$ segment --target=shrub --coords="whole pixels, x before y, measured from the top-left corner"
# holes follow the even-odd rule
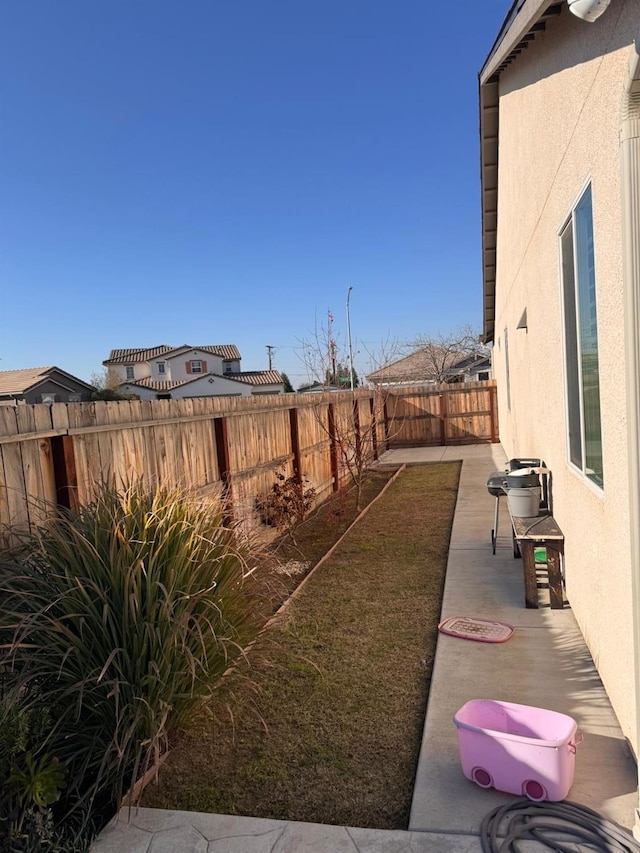
[[[312,508],[316,494],[315,489],[308,485],[308,481],[302,481],[296,474],[288,477],[280,471],[276,476],[276,481],[268,492],[256,500],[256,508],[264,523],[270,526],[291,531],[294,526],[303,520]]]
[[[126,786],[165,749],[172,733],[210,695],[220,677],[258,631],[263,619],[248,560],[251,550],[223,525],[221,505],[202,505],[192,496],[163,487],[150,493],[138,485],[123,491],[104,487],[95,502],[74,516],[57,517],[31,535],[20,552],[0,559],[0,644],[4,666],[17,690],[37,690],[38,700],[50,708],[53,722],[45,748],[66,764],[68,776],[65,804],[68,809],[89,808],[98,796],[116,804]]]

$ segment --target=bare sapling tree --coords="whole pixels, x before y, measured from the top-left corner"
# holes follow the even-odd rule
[[[327,390],[340,386],[339,380],[344,372],[343,364],[346,360],[346,354],[340,340],[340,335],[335,333],[333,327],[334,319],[332,313],[328,310],[326,321],[320,323],[316,320],[314,329],[306,338],[298,339],[300,358],[303,363],[307,376],[308,383],[299,390],[314,386]]]
[[[378,435],[380,426],[384,422],[385,404],[385,392],[377,388],[373,388],[373,395],[356,391],[356,381],[352,390],[350,369],[343,366],[348,363],[348,355],[339,344],[339,336],[333,333],[333,316],[328,312],[326,325],[317,326],[313,334],[309,338],[300,341],[302,356],[309,378],[322,386],[324,393],[315,395],[311,407],[316,421],[328,436],[335,455],[336,473],[339,488],[342,481],[352,482],[356,490],[357,510],[362,509],[363,491],[369,468],[375,457],[378,443],[385,440],[385,436]],[[329,391],[333,389],[341,389],[337,394]]]
[[[356,491],[356,508],[362,510],[363,490],[366,483],[368,470],[375,457],[378,439],[378,426],[383,420],[384,405],[382,392],[373,390],[373,398],[349,390],[333,396],[341,399],[332,406],[332,419],[329,425],[330,436],[336,449],[336,458],[339,476],[346,472],[348,481],[354,484]]]

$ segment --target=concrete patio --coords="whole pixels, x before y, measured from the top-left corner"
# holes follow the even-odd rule
[[[502,513],[497,554],[492,554],[490,540],[495,502],[486,489],[487,476],[494,470],[504,468],[506,461],[500,445],[477,445],[460,447],[407,449],[388,452],[380,462],[413,464],[463,459],[463,464],[449,555],[442,616],[466,615],[508,622],[516,631],[506,644],[475,643],[439,634],[437,650],[408,831],[388,831],[151,809],[123,810],[118,819],[107,827],[93,846],[95,853],[261,853],[314,853],[336,851],[355,853],[423,853],[481,853],[479,830],[482,818],[497,805],[512,801],[512,796],[480,788],[464,778],[460,768],[453,715],[469,698],[494,698],[553,709],[573,716],[585,740],[578,748],[575,777],[569,798],[630,829],[633,825],[637,782],[636,766],[568,604],[561,610],[550,610],[542,589],[539,610],[525,610],[521,563],[512,556],[510,529],[506,508]]]

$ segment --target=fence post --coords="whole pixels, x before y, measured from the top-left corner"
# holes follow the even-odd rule
[[[389,450],[390,443],[389,438],[390,431],[389,430],[389,423],[387,401],[388,395],[385,393],[384,398],[383,407],[383,418],[384,432],[385,450]]]
[[[362,461],[362,440],[360,424],[358,400],[354,398],[352,402],[354,431],[355,435],[355,451],[357,460]]]
[[[55,436],[50,439],[57,505],[73,512],[77,511],[79,505],[77,479],[73,442],[73,437],[66,435],[61,436]]]
[[[447,407],[447,400],[448,392],[443,389],[440,396],[440,432],[441,430],[440,443],[441,446],[446,446],[447,440],[446,429]]]
[[[369,398],[370,413],[371,419],[371,427],[372,449],[374,461],[378,459],[377,438],[377,426],[374,397]]]
[[[289,409],[291,447],[293,455],[293,470],[294,474],[301,483],[303,477],[303,473],[301,469],[301,462],[298,417],[298,411],[295,407]]]
[[[232,526],[234,521],[233,504],[233,498],[230,478],[229,463],[228,443],[226,419],[224,417],[214,418],[214,428],[218,466],[220,478],[222,485],[223,513],[223,519],[225,526]]]
[[[334,404],[328,403],[328,425],[330,448],[330,457],[331,471],[333,479],[333,492],[338,491],[340,486],[339,481],[338,459],[337,450],[337,441],[335,423],[335,415]]]
[[[496,443],[498,442],[496,425],[495,396],[497,390],[496,386],[491,386],[487,389],[489,393],[490,423],[491,443]]]

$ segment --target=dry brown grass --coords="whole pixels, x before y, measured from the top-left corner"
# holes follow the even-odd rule
[[[247,666],[227,679],[208,715],[201,715],[186,733],[160,774],[160,784],[146,790],[144,805],[377,828],[406,828],[428,693],[459,472],[458,464],[439,464],[411,468],[404,472],[307,584],[280,624],[273,627],[251,655]]]

